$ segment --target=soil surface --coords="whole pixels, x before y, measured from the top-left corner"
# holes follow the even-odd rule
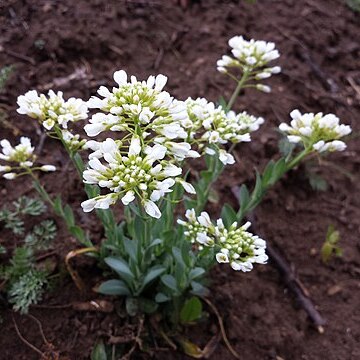
[[[243,359],[312,360],[360,360],[360,209],[360,183],[359,178],[360,156],[359,126],[360,104],[360,14],[352,11],[343,0],[263,0],[252,4],[245,1],[181,1],[177,4],[167,0],[117,1],[86,0],[70,1],[1,0],[0,5],[0,67],[14,64],[14,70],[5,88],[0,94],[1,109],[7,113],[7,118],[0,123],[0,137],[12,140],[23,134],[31,137],[36,146],[40,141],[40,131],[35,122],[16,113],[16,97],[30,89],[44,91],[50,88],[64,91],[66,97],[77,96],[86,99],[101,85],[112,86],[112,72],[121,68],[141,79],[160,72],[169,76],[167,90],[179,98],[204,96],[215,102],[221,94],[227,99],[233,91],[233,83],[216,71],[215,61],[228,51],[227,40],[235,35],[275,42],[282,55],[278,62],[284,72],[271,78],[272,94],[266,94],[250,90],[238,99],[234,109],[247,111],[266,119],[266,124],[255,135],[252,142],[236,147],[237,164],[228,168],[217,184],[219,198],[236,206],[231,187],[242,183],[253,184],[255,168],[261,169],[270,158],[276,158],[278,137],[275,127],[282,121],[287,121],[290,110],[297,108],[305,112],[333,112],[353,128],[354,132],[346,151],[329,157],[320,163],[315,161],[310,170],[302,166],[291,173],[272,189],[256,213],[256,230],[284,255],[290,263],[322,315],[327,321],[323,335],[314,328],[272,263],[258,266],[250,273],[235,273],[227,266],[218,266],[212,273],[212,299],[222,315],[230,341]],[[70,306],[73,302],[82,302],[98,298],[90,289],[100,280],[101,272],[93,270],[91,260],[79,260],[74,263],[88,286],[87,294],[80,294],[67,274],[62,276],[57,285],[38,306],[32,307],[30,313],[40,321],[49,344],[45,345],[35,319],[1,308],[0,360],[38,359],[39,355],[19,338],[15,330],[13,318],[22,336],[30,343],[45,352],[59,353],[62,359],[87,359],[95,342],[102,337],[107,342],[111,334],[124,336],[133,329],[125,320],[114,313],[80,311]],[[99,241],[102,235],[94,217],[82,214],[79,204],[84,198],[80,182],[57,142],[46,139],[41,152],[41,160],[59,166],[59,172],[42,177],[46,187],[55,193],[60,191],[64,201],[72,203],[78,218]],[[340,231],[343,257],[332,259],[328,265],[322,263],[319,252],[330,224]],[[3,179],[0,183],[1,205],[31,191],[31,183],[19,179],[11,182]],[[79,245],[65,234],[61,221],[56,219],[60,231],[54,245],[55,254],[52,258],[61,269],[65,254]],[[213,324],[206,323],[189,330],[190,338],[203,347],[218,329],[214,318]],[[329,185],[325,192],[313,190],[306,175],[308,171],[320,173]],[[220,341],[211,359],[232,359],[231,354]],[[165,359],[187,359],[182,353],[158,351],[153,357]],[[0,228],[0,242],[10,248],[14,248],[14,240],[9,232]],[[222,203],[208,206],[214,217],[218,215]],[[139,352],[135,352],[134,358],[143,357]]]

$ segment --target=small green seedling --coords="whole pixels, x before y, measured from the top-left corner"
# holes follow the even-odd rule
[[[339,231],[336,230],[332,224],[328,228],[327,232],[326,239],[321,249],[321,256],[322,260],[324,263],[328,263],[333,256],[337,256],[338,257],[342,256],[343,252],[342,248],[338,245],[338,243],[340,239],[340,235]]]

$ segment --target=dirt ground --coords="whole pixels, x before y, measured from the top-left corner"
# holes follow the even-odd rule
[[[333,112],[354,129],[346,151],[332,156],[311,168],[325,178],[329,186],[325,193],[311,189],[303,166],[293,171],[272,189],[256,213],[256,228],[291,264],[321,314],[327,321],[323,335],[316,331],[272,264],[258,266],[250,273],[236,273],[224,266],[218,266],[212,273],[212,298],[223,316],[230,341],[243,359],[306,360],[360,360],[360,196],[359,168],[360,164],[359,118],[360,112],[360,14],[352,11],[343,0],[258,0],[254,5],[243,1],[197,0],[181,1],[182,6],[166,0],[119,1],[73,0],[0,0],[0,67],[14,64],[14,71],[4,91],[0,93],[0,107],[8,113],[8,119],[0,124],[0,137],[14,139],[20,133],[31,137],[35,145],[40,142],[39,130],[35,122],[16,113],[16,97],[30,89],[46,90],[50,88],[64,91],[66,97],[77,96],[86,99],[101,85],[112,85],[112,72],[121,68],[141,78],[161,72],[169,77],[167,90],[179,98],[204,96],[215,102],[221,94],[227,99],[233,91],[233,83],[216,71],[215,61],[228,51],[227,40],[235,34],[275,42],[282,55],[278,61],[284,72],[271,78],[272,94],[265,94],[250,90],[237,101],[235,108],[266,118],[266,123],[250,143],[236,147],[237,164],[228,168],[216,185],[221,199],[237,205],[230,188],[241,183],[253,184],[255,168],[261,169],[270,158],[276,157],[278,136],[275,128],[280,122],[287,121],[289,112],[296,107],[305,112]],[[88,359],[93,345],[99,339],[124,331],[124,320],[113,313],[107,314],[76,311],[67,304],[96,298],[90,288],[98,282],[100,274],[91,268],[88,260],[76,264],[88,287],[88,293],[80,294],[68,276],[63,277],[56,288],[45,297],[40,306],[31,308],[30,313],[40,320],[46,337],[63,359]],[[93,217],[85,216],[79,208],[80,201],[84,199],[80,183],[59,145],[47,138],[40,158],[60,167],[61,171],[43,177],[46,187],[55,193],[61,192],[64,200],[72,203],[80,220],[99,240],[102,235]],[[39,355],[22,342],[15,331],[11,310],[1,309],[0,360],[38,359]],[[343,255],[326,265],[321,262],[319,252],[330,224],[340,231]],[[31,317],[14,314],[22,336],[43,351],[47,351],[36,323]],[[11,182],[2,179],[0,183],[1,205],[31,191],[31,184],[18,180]],[[65,254],[78,245],[61,231],[55,243],[55,259],[61,268]],[[190,329],[198,344],[205,345],[216,330],[216,321]],[[211,359],[229,359],[233,358],[221,341]],[[186,359],[182,353],[158,352],[153,357],[164,359]],[[11,235],[0,227],[0,242],[13,247]],[[60,79],[79,72],[84,75],[62,83]],[[208,207],[214,216],[218,215],[221,204]],[[137,352],[133,358],[143,357]]]

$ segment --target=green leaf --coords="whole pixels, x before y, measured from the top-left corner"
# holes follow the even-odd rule
[[[157,293],[155,297],[155,301],[158,303],[166,302],[171,299],[170,298],[170,297],[164,294],[165,293],[158,292],[160,293]]]
[[[246,185],[244,183],[240,188],[239,195],[239,199],[240,205],[243,209],[247,205],[250,199],[249,191],[248,190]]]
[[[256,173],[256,181],[254,190],[252,196],[256,199],[260,199],[262,191],[262,182],[260,174],[257,171]]]
[[[227,103],[224,97],[222,96],[221,96],[218,101],[218,103],[223,109],[225,112],[227,109]]]
[[[99,341],[95,346],[92,351],[91,356],[91,360],[107,360],[107,356],[106,352],[105,347],[102,341]]]
[[[75,222],[73,211],[71,207],[67,204],[66,204],[64,208],[64,214],[65,220],[68,226],[72,226],[76,223]]]
[[[184,324],[188,324],[193,322],[201,317],[202,311],[202,304],[198,297],[193,296],[195,297],[193,297],[186,301],[180,312],[180,321]]]
[[[136,263],[137,263],[137,254],[138,240],[132,239],[134,240],[126,239],[125,238],[124,243],[125,250],[131,259]]]
[[[201,276],[205,273],[205,269],[204,269],[200,267],[195,267],[197,268],[192,269],[189,274],[189,278],[192,280]]]
[[[292,143],[290,143],[286,135],[278,142],[278,147],[280,152],[284,158],[288,158],[292,153],[294,149],[296,146],[296,144]]]
[[[333,247],[330,243],[326,242],[322,245],[321,252],[322,261],[325,263],[327,263],[330,259],[332,255],[333,251]]]
[[[154,267],[150,269],[144,278],[142,287],[143,286],[144,287],[159,276],[166,270],[164,267],[154,266]]]
[[[163,241],[159,238],[154,240],[150,243],[149,248],[154,246],[162,244]]]
[[[76,226],[73,226],[69,227],[69,232],[74,236],[81,242],[84,243],[86,238],[84,230],[78,226],[74,225]]]
[[[223,221],[226,228],[230,227],[237,219],[237,214],[234,210],[229,204],[225,204],[222,209],[221,213],[221,217]]]
[[[176,281],[173,275],[166,274],[161,277],[161,280],[165,286],[166,286],[170,289],[177,293],[178,291],[178,289]]]
[[[198,282],[194,281],[191,281],[192,290],[191,293],[195,295],[201,296],[205,296],[208,295],[209,291],[208,289]]]
[[[108,280],[101,284],[97,290],[97,292],[107,295],[130,295],[130,291],[127,286],[123,281],[115,279],[111,280]]]
[[[6,254],[6,252],[7,252],[5,247],[1,245],[0,246],[0,256],[2,254]]]
[[[109,266],[128,282],[133,280],[134,279],[134,275],[130,269],[128,264],[123,259],[119,258],[108,257],[103,261]]]
[[[216,189],[210,188],[210,190],[208,196],[208,200],[209,202],[217,204],[219,201],[219,195],[218,191],[214,190]]]
[[[180,249],[177,247],[173,247],[172,249],[172,253],[175,259],[176,263],[180,264],[182,268],[184,268],[186,267],[182,254],[181,249]]]
[[[53,210],[54,208],[55,213],[59,216],[63,216],[63,212],[62,201],[60,196],[57,196],[54,201]]]
[[[275,164],[272,170],[271,178],[270,178],[268,183],[271,185],[272,185],[283,175],[286,170],[286,163],[284,158],[280,158]]]
[[[324,178],[317,174],[311,173],[307,173],[310,185],[314,191],[327,191],[328,187],[328,183],[327,182]]]
[[[270,160],[266,166],[263,172],[262,177],[262,184],[265,188],[268,184],[270,179],[271,179],[273,171],[274,165],[275,164],[273,160]]]

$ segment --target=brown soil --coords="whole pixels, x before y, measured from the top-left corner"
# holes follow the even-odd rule
[[[8,111],[8,122],[0,124],[1,137],[14,138],[17,129],[38,144],[40,137],[34,122],[16,114],[16,97],[29,89],[45,89],[50,86],[64,91],[67,97],[73,95],[88,98],[100,84],[110,84],[113,71],[121,68],[141,78],[160,72],[169,76],[168,90],[180,98],[204,96],[215,102],[221,93],[228,99],[234,85],[215,70],[215,60],[228,51],[227,40],[237,34],[275,42],[282,54],[279,62],[284,72],[268,81],[274,89],[271,95],[250,91],[236,103],[237,110],[245,109],[268,120],[251,142],[236,148],[238,163],[227,170],[218,183],[219,196],[235,206],[230,187],[245,182],[252,184],[255,167],[261,169],[269,158],[277,153],[277,134],[273,127],[288,119],[289,111],[298,107],[303,111],[334,112],[355,130],[347,151],[330,157],[321,167],[321,173],[330,185],[326,192],[316,192],[310,187],[303,167],[292,172],[271,191],[257,211],[257,228],[266,239],[280,250],[293,266],[327,323],[324,335],[317,332],[272,265],[258,266],[249,274],[235,273],[223,265],[213,271],[212,298],[224,318],[231,343],[244,359],[259,359],[354,360],[360,358],[360,267],[359,240],[360,220],[359,149],[360,71],[359,14],[351,11],[344,0],[266,0],[251,4],[241,1],[181,1],[183,7],[164,0],[122,1],[81,0],[77,1],[60,1],[2,0],[0,4],[0,66],[14,64],[15,70],[0,98],[1,106]],[[64,359],[87,359],[97,338],[125,332],[124,320],[113,313],[80,312],[70,308],[46,308],[50,305],[84,301],[96,297],[90,290],[100,277],[86,260],[76,265],[88,285],[89,292],[85,295],[79,293],[66,275],[40,305],[31,309],[31,314],[41,321],[45,335]],[[46,139],[41,158],[60,167],[64,170],[42,178],[53,193],[59,192],[78,209],[83,196],[81,186],[60,147]],[[4,310],[0,340],[0,360],[38,359],[39,355],[23,343],[16,334],[10,310]],[[319,251],[330,223],[340,231],[344,257],[334,259],[326,266],[320,261]],[[32,344],[46,352],[37,325],[30,317],[14,314],[15,319],[22,334]],[[32,190],[29,183],[0,181],[2,204]],[[78,245],[61,231],[55,245],[57,262],[62,265],[65,253]],[[50,84],[54,79],[68,76],[78,68],[85,68],[85,79],[72,81],[58,87]],[[204,345],[214,332],[214,326],[200,326],[191,330],[197,342]],[[92,219],[77,210],[77,216],[99,239],[102,235]],[[231,355],[220,342],[212,359],[230,359]],[[155,358],[187,358],[180,353],[156,353]],[[0,241],[11,245],[10,234],[1,229]],[[335,163],[353,176],[348,176],[331,165]],[[218,216],[219,206],[213,204],[209,209]]]

